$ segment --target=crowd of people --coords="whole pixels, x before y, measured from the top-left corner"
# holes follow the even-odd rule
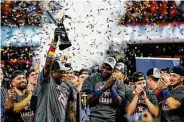
[[[124,121],[135,122],[139,121],[150,122],[154,121],[169,122],[175,121],[180,122],[184,122],[184,89],[183,85],[184,77],[184,67],[180,65],[175,66],[172,68],[164,68],[160,70],[155,67],[152,68],[147,71],[146,76],[141,72],[136,72],[127,80],[127,68],[125,64],[121,62],[117,62],[114,57],[106,57],[99,69],[95,72],[91,73],[89,69],[82,69],[78,72],[73,70],[70,63],[68,63],[66,57],[61,58],[54,57],[57,43],[57,39],[52,41],[52,42],[48,51],[44,67],[40,70],[39,68],[32,68],[25,73],[20,70],[15,70],[11,75],[11,83],[8,89],[2,85],[1,84],[1,120],[5,122],[76,122],[80,120],[79,105],[81,103],[84,110],[88,109],[87,117],[88,115],[88,121],[95,122],[120,122]],[[1,75],[0,80],[3,85],[3,69],[0,70]],[[78,96],[82,93],[81,97]]]
[[[125,25],[134,24],[141,24],[158,23],[164,23],[183,22],[184,18],[184,3],[182,0],[181,2],[178,6],[175,1],[127,1],[126,6],[126,13],[122,15],[122,17],[120,23]]]
[[[8,0],[6,1],[2,1],[1,4],[2,7],[1,8],[2,13],[1,16],[2,19],[1,24],[3,26],[21,26],[26,25],[39,26],[41,23],[41,16],[43,15],[43,11],[42,9],[39,1],[29,1],[31,2],[23,1],[14,1]]]

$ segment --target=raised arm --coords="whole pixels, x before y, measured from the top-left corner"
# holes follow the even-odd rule
[[[57,41],[54,40],[52,41],[47,54],[46,61],[44,67],[44,77],[47,77],[48,76],[50,72],[50,68],[54,57],[55,56],[55,52],[57,44]]]

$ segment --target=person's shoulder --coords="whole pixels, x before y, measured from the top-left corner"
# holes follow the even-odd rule
[[[147,92],[152,93],[154,93],[154,90],[148,89],[147,88]]]
[[[176,92],[180,92],[184,93],[184,86],[182,86],[177,88],[173,91]]]
[[[70,87],[73,87],[73,85],[71,81],[67,80],[62,80],[61,83],[62,85],[62,83],[65,84]]]
[[[129,91],[133,91],[132,87],[126,84],[124,84],[125,88]]]
[[[179,89],[184,90],[184,86],[180,86],[182,87],[179,87]]]
[[[146,90],[146,94],[149,95],[147,96],[151,98],[152,97],[155,95],[155,90],[147,89]]]
[[[99,73],[95,73],[91,75],[86,78],[87,79],[92,79],[90,80],[99,79],[101,78],[101,74]]]
[[[90,74],[89,78],[100,77],[101,77],[101,74],[99,73],[95,73],[91,75]]]
[[[8,92],[8,90],[3,86],[0,87],[1,93],[6,92]]]

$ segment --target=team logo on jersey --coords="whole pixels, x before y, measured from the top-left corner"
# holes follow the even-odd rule
[[[110,90],[106,90],[106,91],[102,93],[101,97],[99,99],[99,103],[104,104],[108,104],[106,105],[111,104],[112,104],[112,99],[110,94]]]

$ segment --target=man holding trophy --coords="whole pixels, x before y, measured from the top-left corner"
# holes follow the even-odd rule
[[[69,102],[74,100],[73,99],[73,88],[71,83],[67,82],[62,79],[61,78],[62,73],[71,69],[72,68],[65,63],[58,59],[54,58],[56,47],[58,42],[60,42],[59,49],[63,50],[71,46],[71,43],[70,43],[64,27],[63,23],[59,23],[61,24],[58,24],[58,28],[55,29],[54,38],[54,39],[51,43],[50,47],[47,54],[46,61],[44,67],[41,72],[38,81],[38,83],[35,90],[35,94],[32,100],[36,107],[35,116],[35,122],[65,122],[69,121],[70,122],[69,115],[67,115],[69,107]]]

